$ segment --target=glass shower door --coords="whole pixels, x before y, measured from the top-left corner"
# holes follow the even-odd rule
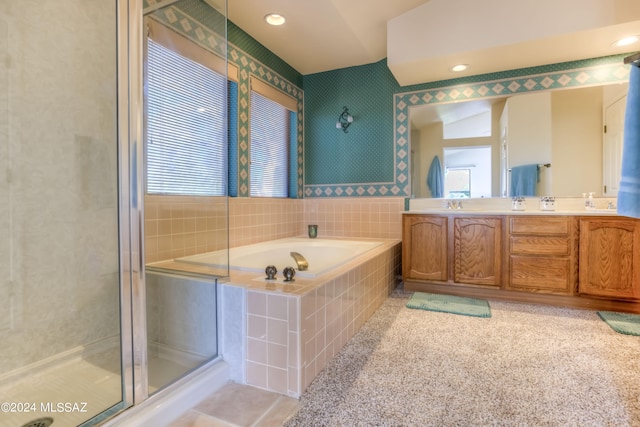
[[[124,407],[122,379],[118,202],[117,35],[117,0],[0,0],[0,343],[0,426],[44,425],[65,426],[79,425],[109,410],[114,411]]]

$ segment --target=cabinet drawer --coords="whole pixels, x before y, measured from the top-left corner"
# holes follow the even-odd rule
[[[570,231],[570,217],[545,217],[541,218],[531,217],[510,217],[510,228],[511,234],[545,235],[553,234],[554,235],[568,235]]]
[[[533,256],[522,256],[514,255],[510,257],[510,287],[516,289],[520,288],[532,292],[570,293],[572,291],[571,280],[572,275],[571,272],[570,262],[568,258]]]
[[[523,236],[512,236],[510,239],[510,252],[513,254],[530,254],[553,255],[570,255],[570,243],[568,238],[564,237]]]

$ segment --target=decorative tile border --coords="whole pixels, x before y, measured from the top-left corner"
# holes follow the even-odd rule
[[[409,116],[409,109],[414,106],[482,99],[548,90],[594,86],[605,83],[618,83],[628,81],[629,66],[623,64],[624,54],[605,58],[596,58],[564,64],[553,64],[546,66],[496,73],[485,76],[494,80],[474,81],[483,76],[474,76],[457,80],[467,82],[448,86],[427,87],[432,85],[424,84],[425,89],[393,94],[394,110],[393,117],[394,135],[394,182],[320,185],[305,185],[305,197],[370,197],[387,196],[410,197],[409,175],[410,133]],[[530,75],[519,75],[530,70]]]
[[[628,81],[629,73],[629,66],[623,64],[622,57],[612,57],[612,63],[601,65],[584,67],[549,73],[545,73],[444,87],[439,87],[396,94],[394,96],[394,138],[396,186],[403,189],[402,196],[409,197],[411,189],[406,185],[408,178],[408,157],[410,150],[410,140],[409,107],[430,104],[442,104],[462,101],[505,96],[516,94],[529,93],[547,90],[585,87],[611,83],[619,83]]]
[[[238,197],[249,197],[249,141],[250,93],[250,75],[257,77],[284,92],[294,97],[297,101],[297,150],[297,171],[296,175],[297,183],[297,198],[302,198],[303,180],[303,140],[304,118],[303,112],[304,104],[304,92],[299,88],[270,69],[231,44],[229,44],[229,61],[238,66],[239,70],[238,77],[239,98],[238,113]]]
[[[249,197],[249,152],[250,80],[251,74],[293,97],[297,100],[297,138],[296,142],[297,162],[297,170],[294,174],[297,184],[297,191],[296,198],[303,198],[303,146],[304,124],[304,91],[268,67],[252,57],[203,24],[174,6],[169,6],[153,13],[153,18],[170,27],[212,53],[227,60],[238,67],[238,180],[238,197]],[[159,3],[155,0],[145,0],[145,7]]]

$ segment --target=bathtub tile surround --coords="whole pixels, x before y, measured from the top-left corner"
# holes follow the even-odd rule
[[[346,264],[338,270],[313,279],[297,277],[294,283],[284,283],[281,279],[272,284],[257,280],[256,273],[232,273],[228,282],[220,284],[221,354],[229,366],[230,378],[238,383],[247,384],[297,398],[318,373],[383,301],[395,286],[401,263],[400,254],[401,217],[405,202],[402,198],[279,199],[253,198],[229,198],[229,229],[228,240],[223,227],[226,204],[218,198],[165,196],[146,196],[145,224],[147,228],[146,251],[148,260],[170,262],[174,257],[223,249],[228,241],[230,248],[289,237],[307,236],[307,224],[318,224],[318,237],[361,238],[385,239],[385,244]]]
[[[227,198],[221,197],[204,197],[157,195],[146,195],[144,211],[145,221],[145,259],[147,263],[160,261],[200,253],[226,249],[228,245],[227,206]]]
[[[401,214],[404,209],[404,198],[381,197],[361,198],[312,198],[304,200],[304,224],[318,224],[318,237],[333,236],[337,237],[401,239]]]
[[[289,237],[303,235],[303,230],[306,226],[303,220],[303,199],[245,198],[229,198],[229,226],[230,234],[229,244],[230,248]]]
[[[315,279],[297,279],[299,286],[267,283],[256,280],[255,273],[232,273],[230,281],[222,284],[223,296],[231,289],[242,289],[244,313],[237,313],[238,291],[233,291],[234,297],[233,310],[228,310],[223,300],[222,317],[235,325],[245,323],[246,339],[241,343],[231,343],[228,329],[223,331],[225,360],[228,351],[245,356],[241,361],[229,361],[236,376],[232,380],[297,398],[316,376],[382,303],[396,286],[401,262],[399,240],[386,240],[383,244],[333,272],[327,273]]]
[[[147,263],[163,261],[185,256],[225,249],[228,241],[229,248],[289,237],[307,236],[307,224],[318,224],[318,237],[339,237],[401,239],[401,214],[404,209],[404,199],[387,197],[357,198],[289,199],[254,198],[228,198],[229,232],[227,239],[226,224],[226,199],[212,197],[162,196],[146,195],[145,200],[145,254]]]

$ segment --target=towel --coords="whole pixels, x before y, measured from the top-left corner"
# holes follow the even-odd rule
[[[625,114],[621,174],[621,179],[618,193],[617,212],[621,215],[638,218],[640,218],[640,65],[631,65]]]
[[[442,172],[441,164],[438,156],[436,155],[433,159],[430,166],[427,177],[427,184],[431,192],[431,196],[434,198],[439,198],[443,197],[444,190],[444,186]]]
[[[539,181],[539,170],[537,164],[531,164],[527,165],[517,166],[511,169],[510,184],[510,197],[521,196],[535,196],[537,184]]]

